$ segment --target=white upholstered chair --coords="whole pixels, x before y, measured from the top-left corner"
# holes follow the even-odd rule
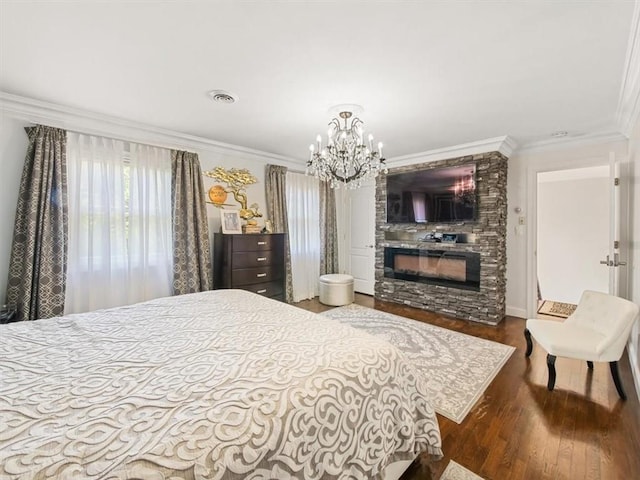
[[[553,390],[556,378],[555,361],[557,356],[572,358],[587,361],[588,368],[593,369],[593,362],[609,362],[612,376],[619,396],[626,401],[626,396],[620,379],[617,363],[621,357],[640,308],[637,304],[615,296],[595,291],[584,291],[575,312],[563,322],[548,320],[528,319],[524,333],[527,344],[526,357],[530,356],[533,348],[531,336],[547,351],[548,380],[547,389]]]

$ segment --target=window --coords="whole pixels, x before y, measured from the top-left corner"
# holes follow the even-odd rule
[[[169,150],[111,139],[68,132],[67,159],[69,218],[69,240],[65,313],[73,313],[133,303],[171,294],[172,276],[171,219],[171,159]]]

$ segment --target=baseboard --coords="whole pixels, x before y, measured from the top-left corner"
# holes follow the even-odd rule
[[[636,346],[630,342],[629,342],[627,346],[627,350],[635,388],[638,399],[640,400],[640,366],[633,360],[638,358],[638,354]]]
[[[515,307],[506,306],[506,315],[517,317],[525,319],[527,318],[527,314],[526,309]]]

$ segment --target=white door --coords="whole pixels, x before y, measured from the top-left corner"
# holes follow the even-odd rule
[[[541,172],[537,173],[536,257],[537,287],[542,299],[577,304],[583,291],[589,289],[618,295],[624,293],[624,263],[625,256],[622,249],[627,245],[622,237],[626,234],[620,228],[620,180],[620,174],[617,163],[612,159],[607,163],[585,167]]]
[[[350,267],[350,273],[354,278],[354,291],[370,295],[374,295],[375,273],[375,185],[366,185],[349,192],[349,215],[350,247],[349,251]]]

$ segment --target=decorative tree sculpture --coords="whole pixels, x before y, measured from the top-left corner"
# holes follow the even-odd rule
[[[257,178],[250,173],[247,169],[234,169],[226,170],[222,167],[216,167],[212,170],[203,172],[204,175],[227,184],[226,192],[233,194],[234,198],[241,206],[240,217],[246,220],[254,218],[262,217],[262,215],[258,210],[258,205],[255,203],[247,208],[247,195],[245,190],[248,185],[256,184],[258,182]]]

